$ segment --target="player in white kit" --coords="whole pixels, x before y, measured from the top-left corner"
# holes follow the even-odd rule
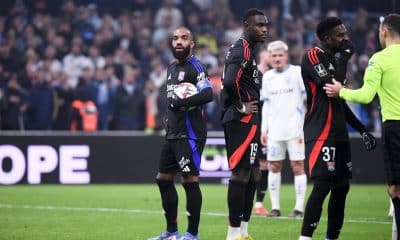
[[[270,166],[268,177],[268,185],[272,207],[270,213],[266,216],[273,217],[281,216],[280,205],[280,194],[282,162],[285,158],[287,150],[294,175],[294,184],[296,196],[296,202],[293,212],[288,216],[293,217],[302,217],[307,183],[307,177],[304,171],[305,145],[304,144],[303,127],[305,108],[306,95],[301,73],[300,66],[295,66],[288,63],[288,48],[287,44],[281,41],[274,41],[268,44],[267,50],[270,52],[270,61],[272,69],[263,74],[261,94],[261,98],[264,102],[262,110],[261,143],[267,146],[267,156]]]

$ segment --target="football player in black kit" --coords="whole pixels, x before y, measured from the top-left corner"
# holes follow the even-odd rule
[[[337,98],[329,98],[323,89],[324,83],[331,83],[333,78],[341,82],[345,82],[347,64],[354,51],[352,44],[349,40],[346,28],[338,17],[330,17],[321,21],[317,26],[316,33],[320,41],[320,45],[307,51],[302,60],[301,69],[303,79],[307,94],[307,111],[304,124],[304,133],[306,148],[306,158],[308,159],[310,176],[313,181],[313,188],[307,203],[299,240],[307,240],[311,238],[320,220],[323,202],[330,191],[330,196],[328,208],[328,219],[326,239],[338,239],[343,223],[346,197],[349,190],[349,180],[351,176],[351,159],[350,146],[346,121],[361,134],[368,151],[375,148],[376,142],[373,136],[368,133],[362,123],[358,120],[344,101]]]
[[[265,41],[268,32],[267,25],[267,19],[263,12],[256,9],[248,9],[243,18],[243,25],[244,27],[243,36],[234,43],[229,50],[226,57],[222,82],[223,88],[221,93],[222,111],[221,120],[224,130],[229,165],[231,172],[231,176],[228,187],[228,193],[229,223],[227,236],[227,240],[237,240],[252,239],[247,232],[248,221],[250,219],[254,196],[257,186],[261,174],[256,159],[259,137],[259,119],[260,79],[255,58],[254,48],[256,43]]]
[[[173,54],[176,59],[167,69],[167,88],[168,108],[166,114],[166,142],[163,147],[161,152],[159,170],[156,179],[161,194],[162,206],[165,213],[165,217],[167,224],[166,230],[156,237],[149,240],[177,239],[184,240],[198,240],[198,230],[202,200],[202,195],[199,186],[199,170],[202,152],[205,144],[206,136],[206,126],[202,111],[202,105],[213,100],[213,95],[211,87],[206,71],[200,63],[192,54],[192,50],[194,46],[193,35],[186,27],[180,27],[174,31],[172,38],[172,50]],[[179,236],[177,224],[178,195],[174,183],[174,177],[177,172],[181,172],[182,176],[183,186],[186,193],[186,209],[188,213],[188,226],[187,231],[184,235]],[[188,82],[194,84],[200,92],[188,98],[180,99],[174,94],[174,90],[179,84],[184,82]]]

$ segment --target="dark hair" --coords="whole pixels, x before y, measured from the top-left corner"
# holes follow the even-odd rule
[[[249,18],[253,16],[260,15],[265,15],[262,11],[256,8],[252,8],[248,9],[245,13],[243,17],[243,22],[248,21]]]
[[[322,41],[324,37],[329,35],[331,30],[337,26],[342,24],[342,22],[339,18],[335,17],[329,17],[325,19],[318,23],[316,30],[316,33],[319,39]]]
[[[389,30],[397,34],[398,36],[400,33],[400,14],[393,13],[388,15],[383,19],[382,25],[385,25]]]

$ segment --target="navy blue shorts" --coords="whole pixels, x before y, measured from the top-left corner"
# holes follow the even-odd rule
[[[198,176],[199,175],[201,160],[201,155],[205,145],[205,141],[195,141],[191,139],[175,139],[171,140],[167,140],[163,146],[161,152],[159,167],[159,173],[170,173],[174,174],[180,171],[184,175]]]

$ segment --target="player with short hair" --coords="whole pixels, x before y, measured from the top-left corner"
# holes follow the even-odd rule
[[[390,14],[381,19],[381,23],[379,27],[379,39],[383,49],[372,56],[365,71],[363,86],[359,89],[355,90],[344,88],[341,83],[333,80],[333,84],[327,84],[324,88],[328,96],[335,97],[340,96],[342,99],[354,102],[367,103],[371,102],[377,93],[379,97],[381,105],[383,122],[383,135],[384,164],[388,187],[388,192],[393,204],[394,210],[392,233],[392,240],[400,239],[397,229],[400,223],[400,86],[399,82],[400,70],[400,14]]]
[[[269,43],[267,49],[270,55],[270,60],[272,69],[263,74],[261,94],[261,98],[264,102],[262,112],[261,135],[261,145],[267,145],[267,158],[269,162],[268,186],[272,207],[270,213],[266,216],[273,217],[281,216],[280,205],[280,194],[282,162],[285,158],[286,150],[288,153],[294,175],[294,182],[296,197],[296,202],[293,212],[288,216],[293,217],[302,217],[307,184],[307,177],[304,170],[304,142],[303,125],[305,108],[304,104],[306,97],[300,66],[291,65],[288,61],[288,45],[282,41],[278,40]]]
[[[254,196],[260,176],[260,172],[256,157],[259,138],[259,114],[258,114],[260,94],[260,82],[254,50],[256,43],[262,42],[266,39],[268,31],[267,24],[267,19],[262,11],[255,9],[248,9],[243,18],[243,23],[244,29],[243,34],[230,48],[226,57],[222,81],[223,87],[221,93],[222,111],[221,120],[224,130],[229,167],[232,173],[229,181],[228,190],[229,223],[227,236],[227,240],[233,240],[252,239],[248,233],[248,223],[250,219]]]
[[[161,152],[159,170],[156,179],[161,195],[162,205],[164,211],[167,224],[166,230],[156,237],[148,240],[180,239],[181,240],[198,240],[198,230],[202,200],[202,194],[199,185],[199,171],[201,159],[201,155],[204,147],[207,133],[205,121],[202,112],[202,105],[213,100],[211,85],[208,79],[207,73],[204,68],[200,63],[192,54],[192,50],[194,46],[193,36],[190,30],[184,27],[180,27],[174,31],[172,38],[172,51],[176,61],[171,64],[167,70],[167,88],[168,108],[166,114],[166,142],[163,147]],[[188,225],[187,232],[179,238],[177,223],[178,195],[174,183],[174,178],[177,172],[181,172],[182,176],[182,184],[186,193],[186,208],[188,215]],[[192,96],[181,99],[176,96],[174,89],[179,87],[179,83],[191,83],[195,85],[199,92]]]
[[[352,56],[354,50],[348,36],[346,28],[340,19],[336,17],[329,17],[318,23],[316,32],[320,42],[318,46],[312,48],[304,55],[301,66],[302,76],[307,94],[307,111],[304,124],[304,133],[306,149],[306,157],[309,163],[309,171],[310,177],[313,181],[313,188],[306,205],[301,232],[300,240],[307,240],[311,238],[320,220],[323,203],[326,197],[330,193],[328,209],[328,218],[326,239],[338,239],[343,223],[346,197],[349,190],[349,183],[352,167],[349,138],[346,123],[348,123],[361,134],[368,151],[376,147],[375,138],[367,132],[365,128],[352,112],[346,103],[342,100],[328,97],[323,89],[324,83],[331,83],[333,78],[341,82],[345,82],[348,59]]]

